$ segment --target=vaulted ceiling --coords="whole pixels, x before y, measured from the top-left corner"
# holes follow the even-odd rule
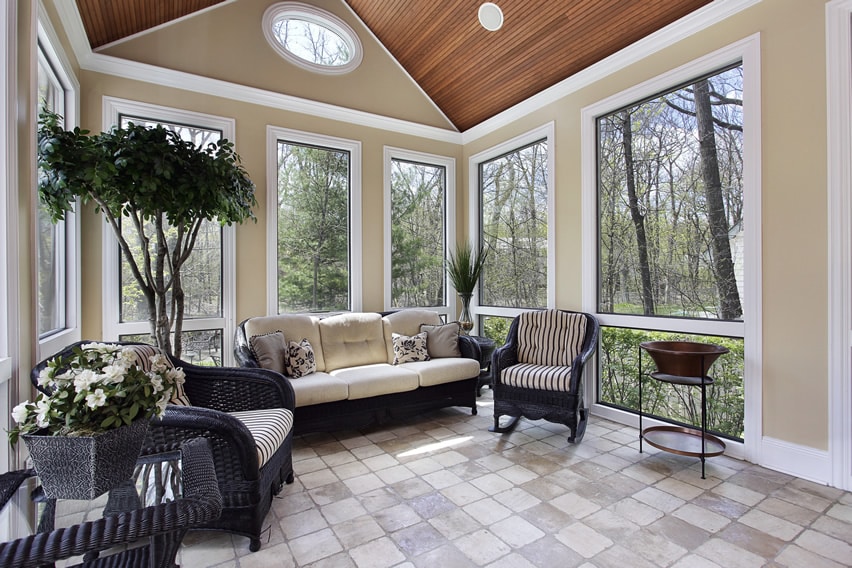
[[[422,89],[460,131],[467,130],[702,7],[713,0],[496,0],[504,15],[504,26],[491,33],[479,25],[476,14],[481,0],[344,0]],[[221,3],[221,0],[76,0],[90,44],[93,49]]]

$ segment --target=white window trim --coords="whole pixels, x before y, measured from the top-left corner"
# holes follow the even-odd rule
[[[362,225],[362,150],[360,141],[328,136],[268,125],[267,130],[267,158],[266,162],[267,196],[266,210],[267,214],[267,272],[266,276],[267,288],[267,314],[272,315],[278,314],[277,279],[278,260],[277,255],[277,239],[278,157],[277,146],[279,141],[284,141],[350,152],[350,174],[349,219],[350,226],[349,247],[350,311],[357,312],[363,310]]]
[[[727,335],[745,338],[745,359],[744,410],[745,436],[744,443],[727,442],[726,454],[759,463],[762,437],[762,373],[761,350],[762,343],[761,270],[761,145],[760,92],[760,34],[755,34],[587,107],[582,110],[581,130],[583,250],[582,266],[583,282],[583,309],[593,314],[597,313],[597,246],[596,117],[600,116],[711,71],[740,60],[744,68],[743,103],[744,135],[744,221],[749,232],[745,245],[746,258],[744,297],[744,322],[715,322],[704,320],[677,320],[678,329],[689,333]],[[670,329],[662,322],[648,317],[601,314],[597,316],[602,324],[651,329]],[[638,415],[592,403],[592,413],[634,426],[638,425]],[[597,401],[597,372],[586,381],[586,400]]]
[[[156,120],[186,124],[221,131],[223,138],[235,143],[236,124],[234,119],[113,97],[104,96],[102,109],[103,127],[105,131],[118,124],[120,115],[125,114]],[[235,327],[236,259],[236,227],[227,225],[222,228],[222,317],[186,318],[183,322],[183,331],[222,329],[222,365],[227,366],[233,363],[233,339]],[[109,225],[104,220],[102,227],[103,336],[105,340],[116,341],[121,335],[151,333],[149,322],[120,322],[120,284],[118,243]]]
[[[336,75],[349,73],[359,66],[363,58],[363,48],[358,35],[347,23],[334,14],[320,8],[299,2],[279,2],[268,7],[264,13],[262,20],[262,27],[264,36],[272,48],[287,61],[306,70],[323,74]],[[324,65],[306,60],[286,49],[273,32],[272,23],[281,16],[300,20],[323,27],[337,35],[346,43],[351,52],[351,59],[343,65]]]
[[[392,160],[397,160],[421,163],[426,165],[443,167],[445,171],[444,219],[445,235],[444,259],[446,260],[455,243],[456,235],[455,225],[456,217],[455,158],[413,151],[395,147],[385,146],[383,162],[384,168],[383,178],[384,204],[384,310],[392,310],[392,241],[392,203],[391,198]],[[456,294],[450,293],[451,285],[445,269],[444,274],[444,306],[425,308],[447,316],[448,320],[453,319],[456,312]]]
[[[829,431],[828,448],[831,465],[831,484],[841,489],[852,490],[852,300],[852,280],[850,255],[852,251],[852,167],[849,162],[849,156],[852,151],[852,29],[852,0],[834,0],[826,4],[826,34],[828,207],[828,305]]]
[[[37,341],[36,359],[42,359],[81,339],[81,232],[77,212],[68,212],[65,217],[65,244],[66,258],[64,311],[65,309],[65,328]],[[64,110],[65,128],[69,129],[78,125],[80,110],[80,85],[69,59],[61,48],[61,43],[41,0],[38,3],[37,33],[38,41],[44,54],[65,91]],[[32,200],[34,215],[37,215],[38,196],[34,188]]]
[[[480,164],[514,151],[545,138],[548,152],[547,161],[547,274],[547,308],[554,308],[556,303],[555,264],[556,234],[555,201],[556,188],[555,165],[557,153],[555,134],[555,121],[543,125],[476,154],[470,157],[468,170],[469,204],[469,239],[472,246],[477,247],[481,230],[480,224],[481,194],[479,175]],[[475,323],[474,332],[478,329],[479,316],[491,316],[512,318],[527,310],[520,308],[479,306],[479,296],[476,292],[472,298],[470,309]]]

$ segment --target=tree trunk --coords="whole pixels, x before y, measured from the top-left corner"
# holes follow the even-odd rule
[[[632,129],[630,112],[622,111],[623,146],[625,162],[626,182],[628,194],[628,203],[636,235],[642,287],[643,312],[646,316],[655,314],[655,309],[647,241],[644,219],[639,207],[636,188],[633,158]]]
[[[733,264],[729,238],[729,229],[725,212],[723,195],[719,170],[715,133],[710,96],[709,80],[704,79],[694,84],[694,91],[701,163],[701,171],[708,211],[708,218],[711,234],[711,242],[713,270],[720,299],[720,319],[729,320],[737,319],[742,315],[742,311]]]

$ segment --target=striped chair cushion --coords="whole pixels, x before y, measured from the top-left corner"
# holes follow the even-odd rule
[[[518,330],[518,362],[537,365],[570,366],[576,356],[580,353],[586,332],[586,317],[580,313],[568,313],[558,310],[543,310],[522,313],[519,317]]]
[[[164,353],[159,348],[149,345],[143,345],[141,344],[128,346],[135,354],[138,367],[145,372],[151,370],[150,358],[155,355]],[[178,384],[173,390],[170,404],[185,406],[191,406],[190,401],[185,391],[183,384]],[[166,365],[170,368],[175,368],[170,359],[166,356]]]
[[[565,392],[569,390],[571,371],[571,366],[550,366],[527,364],[518,364],[505,368],[501,374],[501,382],[510,386],[540,390]]]
[[[276,408],[274,409],[266,409],[234,412],[228,413],[239,420],[247,427],[255,442],[257,452],[259,468],[263,467],[285,440],[292,427],[293,421],[293,413],[287,409]]]

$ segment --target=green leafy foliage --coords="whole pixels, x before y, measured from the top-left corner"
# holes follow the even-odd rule
[[[457,245],[455,252],[450,254],[447,264],[447,271],[450,279],[457,293],[462,296],[470,296],[479,281],[488,256],[488,250],[481,248],[475,251],[468,242],[464,241]]]

